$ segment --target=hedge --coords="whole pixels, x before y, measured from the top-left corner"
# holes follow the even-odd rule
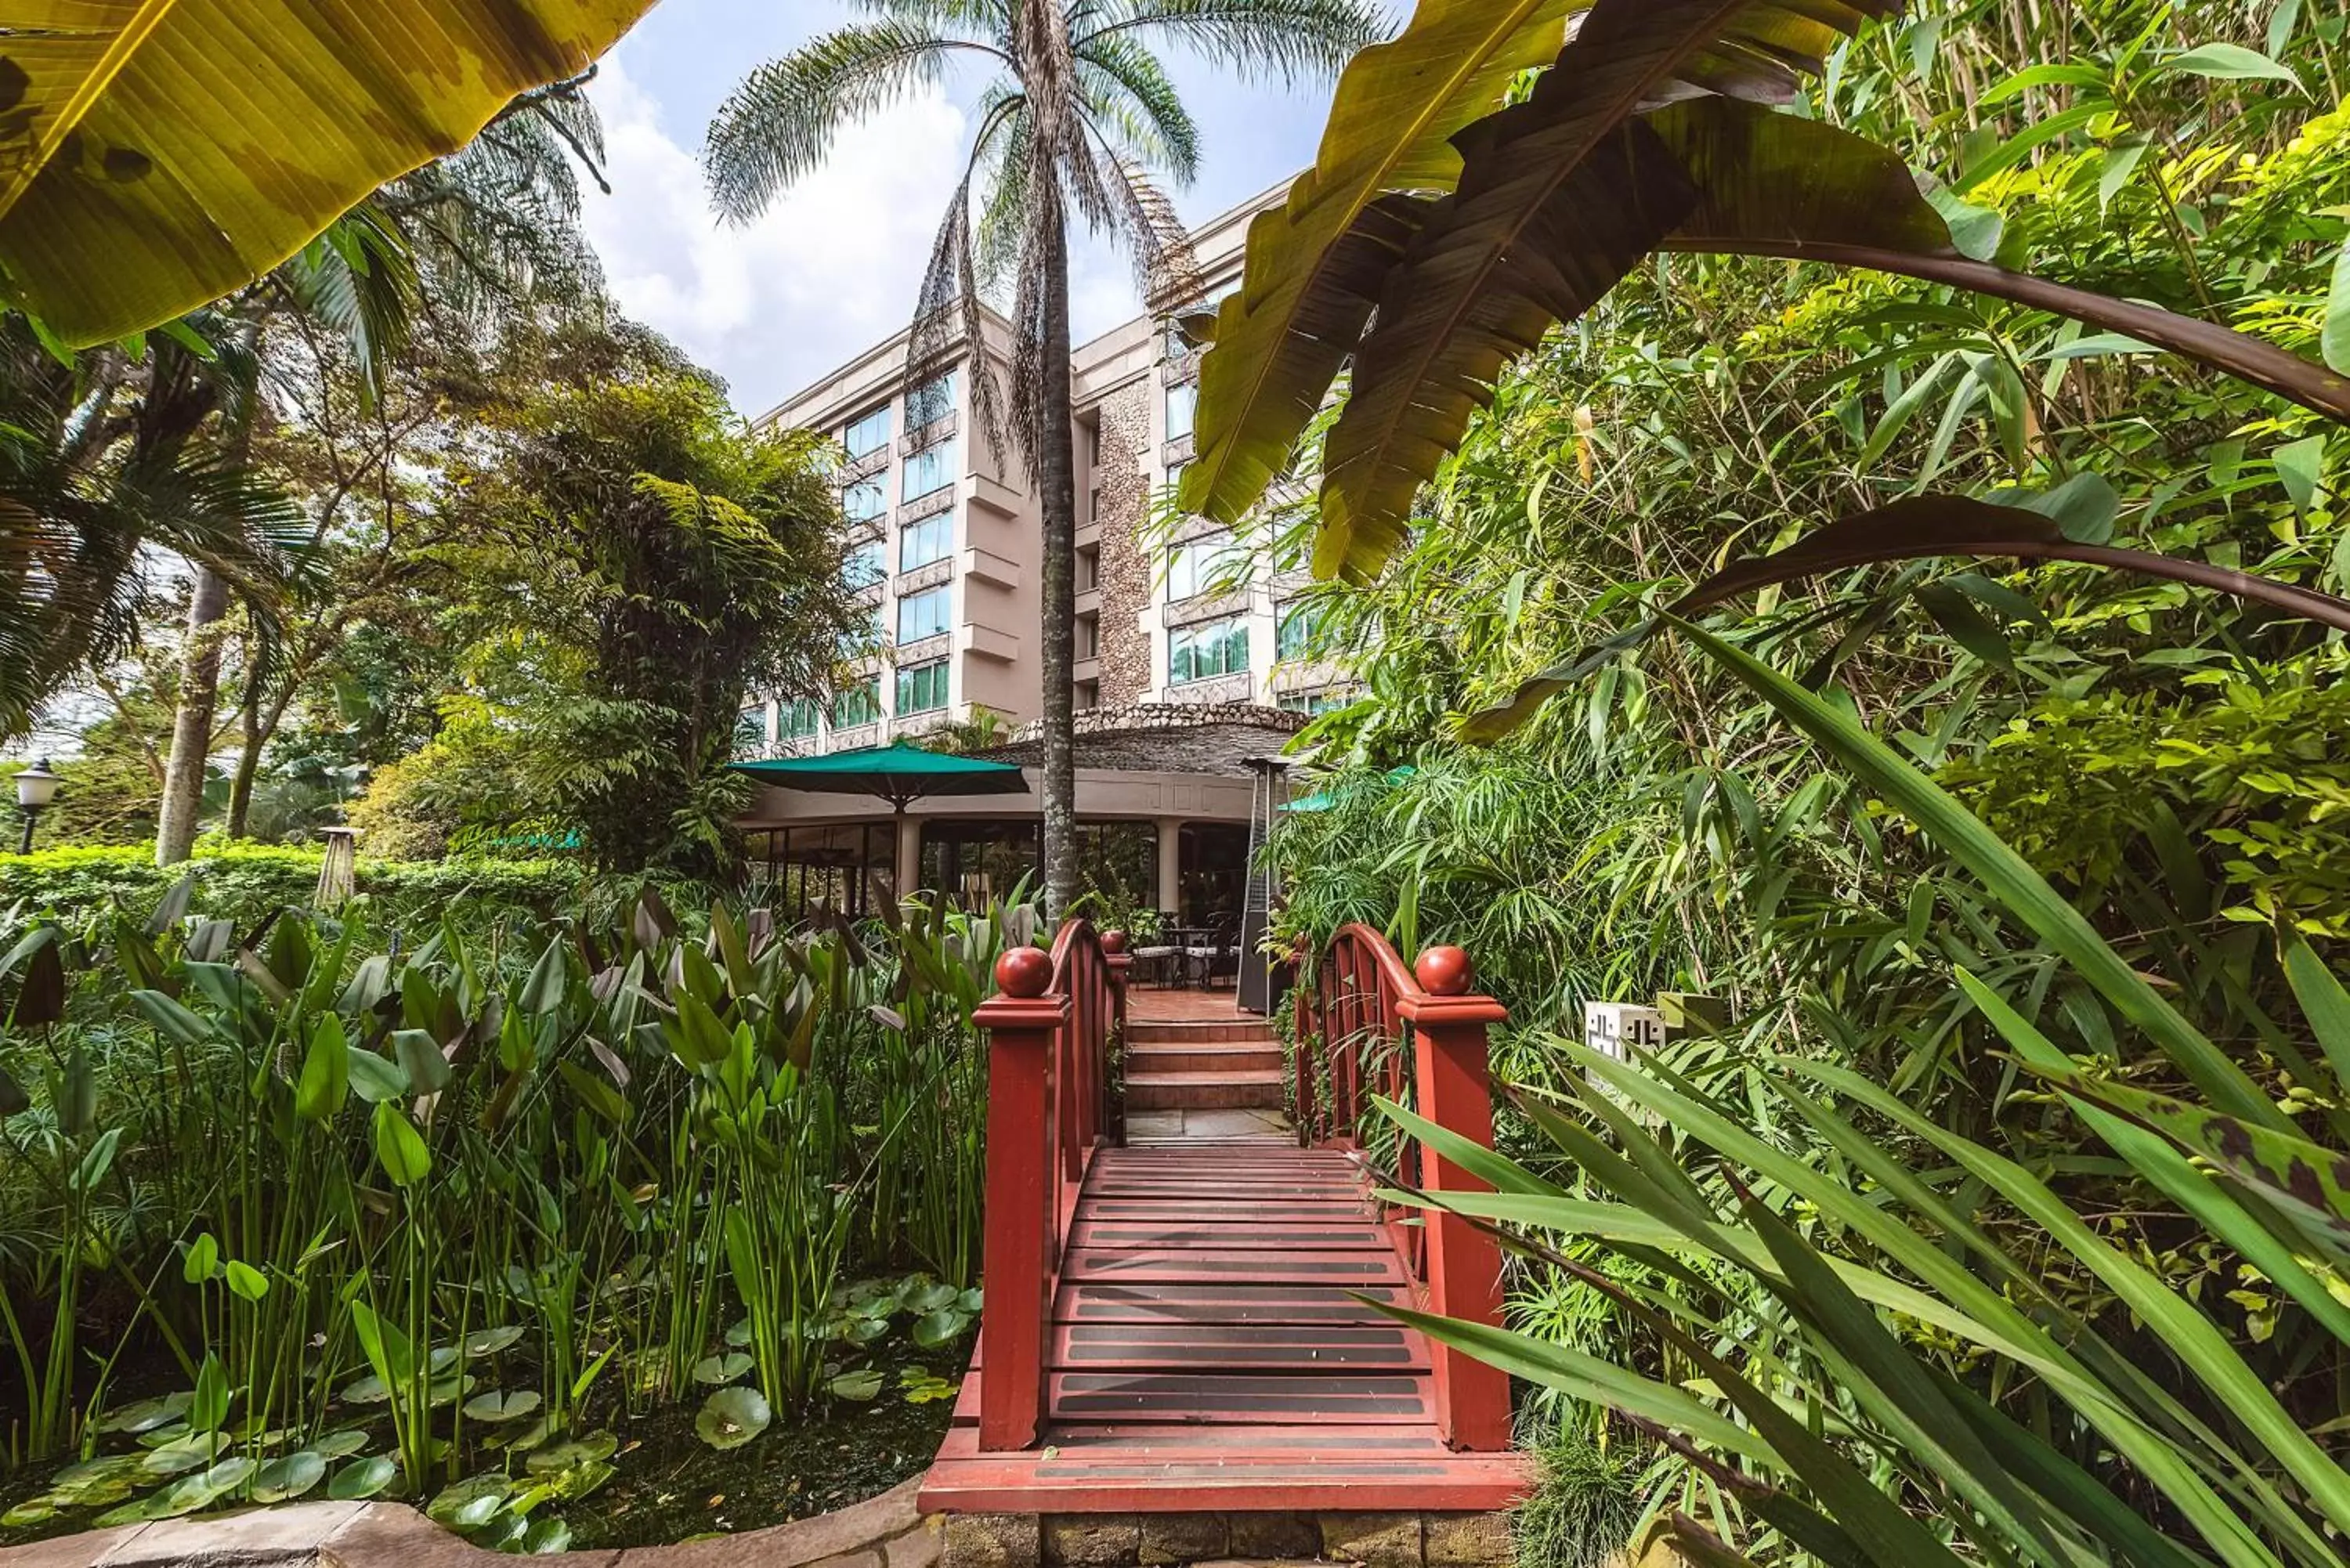
[[[142,915],[152,909],[184,874],[198,878],[191,910],[246,925],[282,907],[307,907],[314,892],[323,854],[316,849],[244,845],[201,846],[183,866],[158,868],[147,846],[46,849],[28,856],[0,855],[0,911],[22,902],[27,914],[48,915],[74,926],[116,905]],[[594,878],[577,861],[460,859],[402,862],[362,858],[356,865],[356,887],[370,927],[384,931],[456,914],[469,921],[508,909],[556,910],[578,905]]]

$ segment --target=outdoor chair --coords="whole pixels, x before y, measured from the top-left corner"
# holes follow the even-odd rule
[[[1156,983],[1161,990],[1180,985],[1181,980],[1182,950],[1175,946],[1159,940],[1132,949],[1131,957],[1135,967],[1134,982],[1138,984]]]
[[[1196,940],[1185,950],[1186,967],[1196,972],[1200,988],[1204,991],[1211,989],[1218,975],[1228,971],[1237,981],[1238,937],[1237,922],[1228,918],[1215,923],[1201,934],[1205,940]]]

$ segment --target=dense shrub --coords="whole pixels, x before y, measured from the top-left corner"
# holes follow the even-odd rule
[[[247,926],[282,907],[307,907],[316,886],[323,854],[317,849],[237,845],[203,851],[183,867],[160,868],[144,845],[62,848],[0,857],[0,909],[23,902],[27,913],[57,916],[69,924],[116,903],[144,917],[185,874],[197,878],[192,910]],[[464,916],[515,909],[541,911],[578,896],[588,876],[577,862],[477,860],[396,861],[360,858],[356,886],[376,929],[388,932],[416,920],[436,920],[444,910]]]

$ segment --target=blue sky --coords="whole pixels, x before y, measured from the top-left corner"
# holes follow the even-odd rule
[[[592,94],[606,121],[612,196],[588,195],[588,226],[620,305],[725,378],[738,410],[758,413],[906,324],[933,235],[968,145],[966,109],[984,79],[975,71],[877,118],[841,140],[832,161],[746,227],[722,226],[704,199],[695,156],[710,115],[747,70],[859,13],[840,0],[662,0],[606,58]],[[1202,221],[1310,162],[1327,106],[1328,83],[1289,90],[1246,86],[1207,62],[1176,52],[1167,61],[1204,134],[1201,172],[1192,189],[1172,193],[1186,222]],[[1096,244],[1073,257],[1072,326],[1080,341],[1138,310],[1128,265]]]

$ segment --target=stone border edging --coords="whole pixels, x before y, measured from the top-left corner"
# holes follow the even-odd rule
[[[188,1563],[203,1568],[488,1568],[527,1562],[590,1568],[725,1568],[755,1562],[759,1568],[933,1568],[941,1553],[941,1518],[916,1512],[919,1476],[877,1497],[827,1513],[755,1530],[667,1545],[587,1550],[525,1559],[475,1546],[403,1503],[310,1502],[260,1509],[221,1519],[168,1521],[89,1532],[0,1550],[0,1568],[154,1568]]]

